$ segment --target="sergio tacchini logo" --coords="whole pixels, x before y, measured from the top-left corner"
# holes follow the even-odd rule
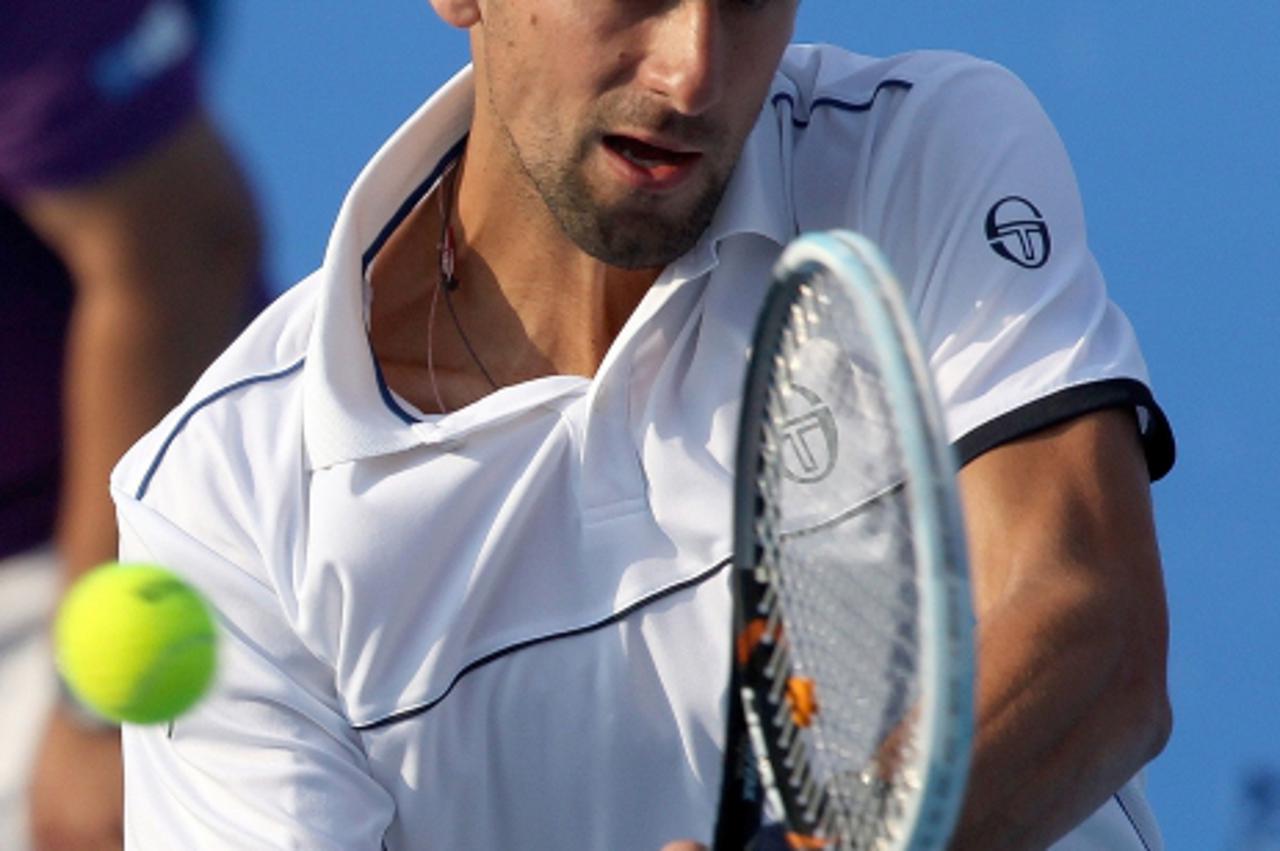
[[[1051,254],[1051,239],[1047,225],[1037,207],[1026,199],[1018,196],[1006,196],[990,208],[985,221],[985,232],[991,248],[1000,256],[1024,268],[1035,269],[1044,266]]]
[[[827,404],[815,392],[794,383],[790,388],[794,393],[788,406],[789,417],[781,426],[782,473],[787,479],[803,484],[815,483],[827,477],[834,467],[838,456],[838,434],[834,418]]]

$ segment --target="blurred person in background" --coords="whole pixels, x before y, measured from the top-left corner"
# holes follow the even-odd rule
[[[180,399],[199,373],[234,334],[259,298],[259,225],[245,181],[201,103],[197,67],[207,10],[180,0],[117,0],[111,3],[11,0],[0,33],[0,406],[0,692],[7,735],[0,747],[0,849],[94,849],[122,847],[122,785],[118,729],[87,717],[57,685],[49,643],[50,618],[62,589],[84,571],[116,556],[116,522],[107,490],[108,471],[127,447]]]

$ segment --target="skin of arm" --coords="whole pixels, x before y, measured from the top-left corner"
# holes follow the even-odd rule
[[[247,291],[259,264],[259,228],[251,197],[235,163],[206,117],[197,114],[159,146],[87,186],[34,192],[19,200],[19,211],[70,270],[76,289],[66,351],[64,402],[64,471],[56,540],[67,585],[90,567],[115,557],[117,545],[115,514],[106,488],[110,470],[126,449],[173,407],[238,328]],[[32,831],[38,848],[121,848],[122,784],[118,732],[85,731],[59,710],[50,718],[32,781]]]
[[[971,461],[958,475],[969,535],[977,627],[978,666],[976,743],[966,799],[953,849],[1043,849],[1083,820],[1162,749],[1171,731],[1172,717],[1166,689],[1167,611],[1146,468],[1132,413],[1116,409],[1089,414],[999,447]]]

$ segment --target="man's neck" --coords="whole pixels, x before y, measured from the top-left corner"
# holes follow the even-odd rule
[[[486,372],[499,387],[556,374],[593,376],[623,325],[661,270],[628,270],[611,267],[584,253],[565,236],[524,174],[473,132],[461,170],[442,185],[453,197],[442,205],[438,189],[402,224],[383,249],[372,270],[373,297],[371,334],[375,353],[392,388],[425,411],[454,410],[492,391]],[[440,275],[439,239],[443,231],[442,207],[449,207],[456,248],[456,290],[436,291]]]
[[[474,130],[466,159],[463,163],[454,219],[461,247],[459,278],[487,278],[494,292],[520,317],[534,344],[549,353],[558,351],[569,357],[573,366],[559,371],[592,374],[604,351],[661,270],[655,269],[630,270],[612,267],[585,253],[564,233],[502,140],[477,138]],[[592,353],[571,351],[602,342],[604,347]]]

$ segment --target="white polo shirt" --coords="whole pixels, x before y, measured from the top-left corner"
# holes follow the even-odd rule
[[[186,402],[128,453],[113,476],[125,558],[158,561],[186,574],[216,604],[222,629],[220,676],[210,697],[170,729],[126,727],[126,820],[130,848],[464,849],[571,848],[654,851],[672,839],[710,837],[719,793],[727,663],[731,469],[739,395],[752,324],[775,256],[800,229],[854,227],[880,243],[902,276],[938,380],[952,438],[966,458],[1025,432],[1098,407],[1126,405],[1137,409],[1154,475],[1172,463],[1172,443],[1128,323],[1110,302],[1088,248],[1073,176],[1056,134],[1024,87],[1000,68],[958,55],[929,53],[878,61],[829,48],[790,48],[714,222],[697,246],[664,271],[623,328],[593,380],[559,375],[504,388],[449,416],[422,416],[382,382],[368,342],[368,266],[384,241],[459,151],[470,121],[471,79],[466,70],[424,105],[361,173],[338,218],[323,267],[276,302],[203,377]],[[1154,848],[1160,840],[1133,783],[1060,848]]]

